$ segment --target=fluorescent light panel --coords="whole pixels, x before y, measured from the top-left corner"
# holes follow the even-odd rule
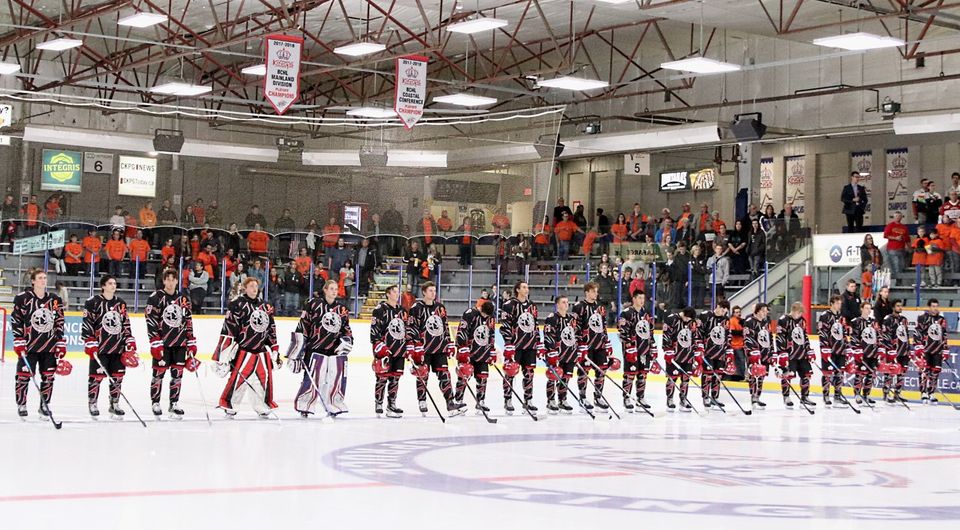
[[[160,13],[143,12],[139,12],[132,15],[122,18],[118,21],[118,25],[140,28],[145,28],[168,21],[168,16]]]
[[[248,75],[265,76],[266,72],[266,64],[259,64],[246,67],[241,70],[242,73]]]
[[[455,94],[445,95],[432,98],[434,102],[443,103],[468,107],[473,107],[489,105],[496,103],[498,100],[495,98],[481,96],[465,93],[457,93]]]
[[[357,42],[348,45],[340,46],[334,49],[335,54],[354,56],[361,56],[380,52],[386,49],[386,46],[382,44],[374,42]]]
[[[171,82],[156,86],[150,89],[151,92],[170,95],[183,96],[195,96],[211,92],[213,88],[206,86],[196,85],[178,82]]]
[[[58,38],[56,39],[50,40],[37,44],[36,48],[41,50],[56,51],[62,51],[81,46],[84,42],[76,39],[62,38]]]
[[[662,63],[660,68],[703,74],[707,74],[731,72],[740,70],[741,66],[735,64],[718,61],[702,57],[692,57],[685,59]]]
[[[960,113],[942,113],[940,114],[929,114],[898,116],[894,118],[893,122],[894,132],[898,135],[931,133],[955,131],[960,131]]]
[[[540,86],[570,90],[583,91],[603,88],[609,86],[606,81],[581,78],[570,76],[564,76],[556,78],[538,82]]]
[[[19,63],[14,63],[0,62],[0,75],[6,75],[13,74],[20,71],[21,67]]]
[[[447,30],[451,32],[466,34],[472,34],[495,29],[506,26],[510,23],[506,20],[502,19],[481,17],[460,22],[448,25]]]
[[[902,46],[906,43],[901,39],[888,36],[881,36],[864,32],[855,32],[836,36],[820,38],[813,40],[813,44],[820,46],[856,51],[868,50]]]
[[[358,108],[352,109],[345,113],[349,116],[369,118],[379,118],[383,119],[388,118],[392,118],[397,115],[394,110],[380,107],[362,107]]]

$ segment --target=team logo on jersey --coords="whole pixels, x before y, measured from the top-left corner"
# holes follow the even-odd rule
[[[635,332],[637,336],[641,339],[645,340],[649,340],[651,335],[650,324],[645,318],[641,318],[635,325]]]
[[[720,325],[716,325],[711,329],[710,334],[710,338],[712,342],[716,345],[724,345],[726,337],[725,329]]]
[[[876,329],[871,325],[869,325],[863,329],[861,333],[861,337],[864,343],[868,345],[872,345],[876,344],[877,340],[877,336]]]
[[[330,334],[335,334],[340,331],[342,323],[340,316],[336,312],[330,311],[323,314],[321,318],[321,325],[326,332]]]
[[[685,349],[692,347],[692,331],[688,328],[684,328],[679,331],[678,335],[677,340],[680,346]]]
[[[602,316],[599,312],[595,312],[589,317],[588,322],[588,326],[590,330],[594,333],[599,334],[605,332],[604,321]]]
[[[566,325],[561,331],[560,337],[561,341],[564,346],[571,347],[575,346],[576,342],[576,332],[572,326]]]
[[[443,320],[439,316],[435,315],[430,315],[427,319],[425,323],[425,328],[427,332],[430,336],[437,337],[441,336],[443,333]]]
[[[32,327],[36,332],[43,333],[48,333],[53,329],[55,322],[55,313],[46,307],[41,307],[32,313],[30,321]]]
[[[943,330],[939,323],[932,323],[928,329],[928,337],[933,341],[938,341],[942,340],[943,336]]]
[[[830,335],[833,340],[838,341],[843,340],[844,336],[844,330],[842,325],[839,321],[835,321],[832,325],[830,329]]]
[[[174,328],[178,328],[182,326],[184,317],[183,309],[177,304],[173,303],[174,304],[168,304],[164,309],[162,315],[162,321],[169,327]]]
[[[122,318],[119,312],[112,310],[108,310],[103,316],[101,322],[102,327],[105,332],[110,335],[119,335],[122,330]]]
[[[758,342],[762,348],[766,349],[770,348],[771,344],[771,340],[769,330],[763,328],[758,334]]]
[[[250,325],[253,330],[258,333],[264,333],[269,326],[269,315],[262,309],[258,308],[252,312],[250,316]]]
[[[525,311],[526,312],[521,313],[518,319],[518,326],[523,333],[528,334],[533,333],[536,329],[536,320],[534,316],[529,312]]]
[[[908,338],[907,327],[902,324],[898,324],[896,331],[896,337],[899,342],[904,343],[908,343]]]
[[[487,346],[489,342],[489,328],[485,325],[480,325],[474,330],[473,335],[473,340],[476,346],[483,347]]]
[[[405,337],[405,327],[404,323],[402,319],[398,317],[395,317],[388,323],[387,330],[390,336],[396,341],[403,340]]]
[[[796,325],[793,329],[791,333],[791,337],[792,341],[796,344],[801,344],[804,342],[805,334],[803,327]]]

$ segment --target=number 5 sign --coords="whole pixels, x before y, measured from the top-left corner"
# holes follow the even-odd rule
[[[650,155],[646,153],[636,153],[634,154],[628,154],[624,155],[624,175],[650,176]]]
[[[108,153],[85,152],[84,154],[83,173],[105,174],[113,174],[113,155]]]

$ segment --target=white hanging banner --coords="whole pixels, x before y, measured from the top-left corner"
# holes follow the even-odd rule
[[[857,171],[860,175],[860,184],[865,187],[868,199],[867,208],[864,215],[864,224],[871,225],[871,212],[873,208],[872,183],[872,151],[865,151],[861,152],[851,152],[851,171]]]
[[[411,129],[419,120],[422,116],[427,90],[426,83],[428,58],[421,56],[407,56],[396,58],[396,75],[395,110],[406,128]]]
[[[760,212],[765,211],[766,206],[774,204],[774,158],[761,158],[760,163]]]
[[[265,56],[266,73],[264,79],[264,96],[278,114],[283,115],[299,97],[299,77],[303,39],[299,37],[283,35],[270,35],[266,37]]]
[[[805,155],[785,157],[786,175],[786,184],[785,189],[786,193],[785,202],[792,203],[793,211],[802,219],[804,218],[805,208]]]
[[[889,220],[897,212],[901,212],[906,220],[911,208],[911,194],[908,188],[909,168],[908,148],[899,148],[886,150],[886,163],[887,177],[886,181],[887,191],[887,215]]]

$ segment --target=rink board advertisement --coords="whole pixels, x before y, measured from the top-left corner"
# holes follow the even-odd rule
[[[198,349],[202,357],[208,357],[213,351],[219,338],[223,320],[220,316],[201,316],[194,319],[194,328]],[[355,342],[353,356],[367,360],[372,358],[372,348],[369,338],[370,327],[368,321],[350,323]],[[69,352],[83,352],[81,337],[82,318],[79,313],[71,313],[66,316],[65,327]],[[136,314],[131,319],[131,325],[141,356],[149,355],[148,341],[145,321],[142,315]],[[280,351],[285,352],[289,345],[291,334],[296,329],[297,319],[291,318],[277,319],[278,342]],[[960,379],[955,372],[945,365],[940,378],[940,389],[945,392],[960,394]],[[13,347],[8,314],[5,338],[5,362],[13,362]],[[911,367],[906,380],[905,389],[916,391],[918,380],[916,372]],[[611,342],[616,356],[622,358],[619,341],[615,332],[609,331]],[[949,361],[954,367],[958,366],[959,345],[954,344],[950,346],[951,353]],[[957,313],[945,313],[951,332],[957,329]],[[904,311],[905,315],[912,320],[919,316],[919,312]],[[499,332],[496,337],[498,351],[504,347]],[[812,343],[815,351],[818,347],[818,342],[812,337]],[[657,332],[656,337],[659,345],[661,335]],[[815,370],[815,376],[819,378],[819,372]]]
[[[866,233],[855,233],[853,234],[834,234],[828,235],[816,234],[812,236],[813,252],[813,266],[818,267],[834,267],[849,268],[859,266],[861,262],[860,248],[863,244]],[[884,235],[881,231],[870,233],[875,241],[880,241]]]

